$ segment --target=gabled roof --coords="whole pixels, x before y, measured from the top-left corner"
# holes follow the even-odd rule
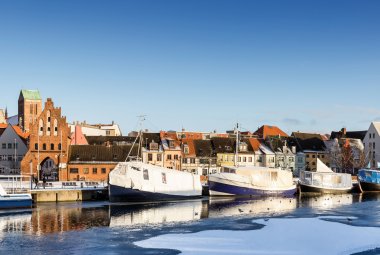
[[[235,151],[235,139],[231,138],[224,138],[218,137],[215,137],[211,138],[212,143],[215,153],[234,153]]]
[[[368,131],[346,131],[343,130],[339,131],[332,131],[331,134],[330,139],[332,140],[336,138],[339,139],[346,138],[357,139],[364,140],[365,136],[367,132]]]
[[[184,148],[183,150],[185,158],[186,157],[194,157],[196,156],[194,143],[194,139],[182,139],[183,148],[187,147],[189,153],[186,154]]]
[[[18,135],[23,139],[25,140],[29,138],[28,137],[30,136],[30,133],[28,132],[23,132],[19,126],[12,126],[15,131],[17,134]]]
[[[90,161],[103,162],[121,162],[125,161],[132,146],[131,145],[119,146],[111,146],[89,145],[71,145],[69,155],[69,161],[92,162]],[[137,156],[138,147],[139,146],[135,145],[132,151],[130,156]]]
[[[276,126],[263,125],[262,127],[261,127],[256,131],[253,133],[256,135],[260,138],[266,139],[269,136],[277,136],[288,137],[288,135],[286,133]]]
[[[324,151],[327,149],[326,148],[323,137],[319,134],[307,133],[293,132],[292,135],[296,139],[298,146],[299,149],[303,151]]]
[[[262,154],[260,153],[267,154],[274,154],[274,152],[267,146],[265,144],[263,139],[253,138],[249,138],[248,140],[251,146],[253,151],[256,153]]]
[[[8,126],[8,124],[4,124],[0,123],[0,137],[2,135],[5,130]]]
[[[28,100],[41,100],[41,98],[40,94],[38,90],[21,90],[20,94],[20,98],[21,97]]]
[[[199,157],[213,157],[214,155],[213,151],[212,144],[211,140],[194,140],[194,144],[196,156]]]

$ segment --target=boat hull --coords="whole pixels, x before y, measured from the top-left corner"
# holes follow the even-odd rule
[[[360,187],[363,192],[380,192],[380,184],[376,183],[372,183],[368,182],[360,181]]]
[[[325,188],[308,185],[300,183],[299,182],[299,186],[301,193],[311,193],[330,194],[341,194],[348,193],[352,191],[352,188],[339,189],[329,188]]]
[[[255,188],[251,188],[234,185],[215,181],[210,181],[209,179],[209,188],[210,196],[292,196],[296,193],[297,189],[295,185],[289,188],[290,189],[272,190],[267,190]]]
[[[109,198],[111,202],[146,202],[159,201],[182,200],[187,199],[200,198],[202,195],[177,195],[161,193],[153,192],[149,192],[136,189],[120,187],[120,186],[109,184]]]
[[[20,208],[24,208],[31,207],[32,205],[32,198],[29,196],[1,196],[0,199],[0,208],[3,209]]]

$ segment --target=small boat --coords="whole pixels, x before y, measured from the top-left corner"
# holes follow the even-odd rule
[[[210,196],[268,196],[272,195],[291,196],[295,194],[297,190],[297,186],[293,183],[292,173],[289,171],[279,169],[263,167],[257,167],[247,166],[245,167],[223,167],[220,173],[210,174],[209,177],[209,190]]]
[[[368,169],[360,169],[358,172],[358,176],[359,186],[362,192],[380,192],[380,170]]]
[[[131,161],[129,162],[122,162],[117,165],[115,169],[110,172],[109,177],[109,197],[111,202],[126,201],[130,202],[137,201],[159,201],[183,199],[197,198],[202,196],[202,187],[199,174],[197,175],[187,172],[165,168],[166,167],[156,166],[138,161]]]
[[[316,193],[333,194],[346,193],[351,191],[353,187],[351,174],[340,173],[336,173],[323,163],[321,160],[317,159],[317,168],[316,172],[306,171],[300,171],[299,187],[301,192],[309,192]]]
[[[27,193],[19,194],[8,194],[0,184],[0,208],[3,209],[8,208],[6,209],[31,207],[32,205],[32,199],[31,194]]]

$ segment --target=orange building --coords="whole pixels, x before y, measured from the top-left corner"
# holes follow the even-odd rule
[[[35,122],[30,125],[30,131],[29,150],[25,156],[21,163],[21,170],[22,174],[32,174],[41,180],[45,176],[50,181],[63,180],[67,180],[66,169],[68,154],[68,148],[70,137],[70,130],[66,121],[66,117],[61,116],[61,107],[55,108],[52,100],[48,98],[45,104],[44,109]]]
[[[115,168],[118,163],[126,161],[126,159],[131,149],[131,145],[114,146],[94,145],[70,145],[69,160],[67,170],[67,181],[90,181],[107,182],[109,173]],[[138,147],[136,144],[134,148],[131,152],[130,156],[137,156]]]

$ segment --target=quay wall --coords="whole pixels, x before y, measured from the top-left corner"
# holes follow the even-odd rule
[[[57,202],[80,201],[85,201],[102,200],[107,199],[108,192],[107,189],[95,189],[89,190],[77,189],[57,190],[52,189],[50,190],[32,190],[31,193],[34,203],[45,202]]]

